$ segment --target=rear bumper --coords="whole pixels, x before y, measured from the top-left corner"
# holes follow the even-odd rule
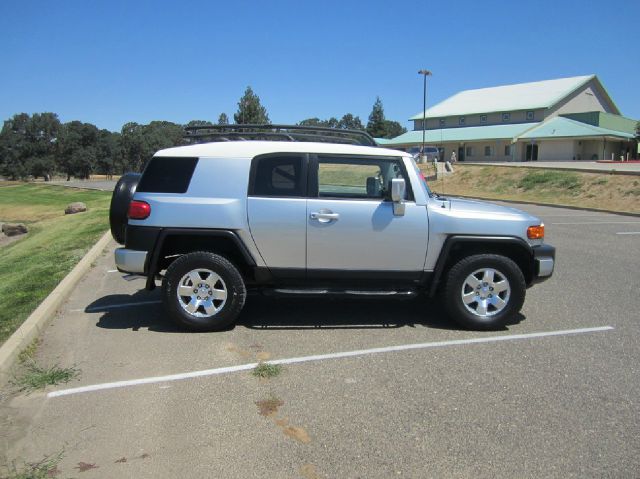
[[[544,244],[533,248],[534,258],[534,272],[533,283],[538,283],[544,281],[553,275],[555,263],[555,247]]]
[[[141,251],[124,248],[117,248],[115,251],[115,260],[116,266],[119,271],[129,273],[144,274],[148,254],[147,251]]]

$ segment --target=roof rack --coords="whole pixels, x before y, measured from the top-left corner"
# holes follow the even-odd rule
[[[235,124],[231,125],[214,125],[192,126],[185,127],[185,141],[189,144],[216,141],[236,141],[259,140],[288,141],[303,141],[336,143],[369,146],[378,146],[374,139],[366,131],[309,126],[291,125],[276,125],[268,124],[264,125],[252,124]]]

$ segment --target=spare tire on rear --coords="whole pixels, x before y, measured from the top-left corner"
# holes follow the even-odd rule
[[[113,238],[120,244],[124,244],[125,240],[125,233],[127,222],[127,216],[129,205],[135,192],[141,176],[141,173],[125,173],[117,183],[113,192],[111,202],[109,215],[110,227]]]

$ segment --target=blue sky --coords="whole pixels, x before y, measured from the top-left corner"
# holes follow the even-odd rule
[[[636,0],[597,2],[573,1],[386,1],[239,1],[227,2],[205,1],[38,1],[0,2],[0,120],[6,119],[18,112],[58,112],[62,121],[83,120],[116,131],[128,120],[143,123],[159,119],[183,123],[193,119],[215,120],[222,111],[231,117],[244,90],[249,84],[260,97],[274,123],[292,123],[313,116],[325,118],[350,112],[366,121],[377,95],[382,98],[386,117],[410,126],[407,119],[422,109],[422,81],[416,70],[427,67],[435,73],[428,83],[428,105],[433,105],[460,90],[596,73],[626,117],[640,119],[638,43],[632,30],[640,17],[640,2]]]

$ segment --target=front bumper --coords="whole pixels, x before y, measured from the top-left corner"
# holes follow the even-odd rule
[[[533,283],[538,283],[544,281],[553,275],[555,263],[555,247],[545,244],[533,248],[534,256],[534,272]]]
[[[115,251],[115,260],[116,266],[119,271],[128,273],[145,274],[146,259],[148,254],[147,251],[141,251],[124,248],[117,248]]]

